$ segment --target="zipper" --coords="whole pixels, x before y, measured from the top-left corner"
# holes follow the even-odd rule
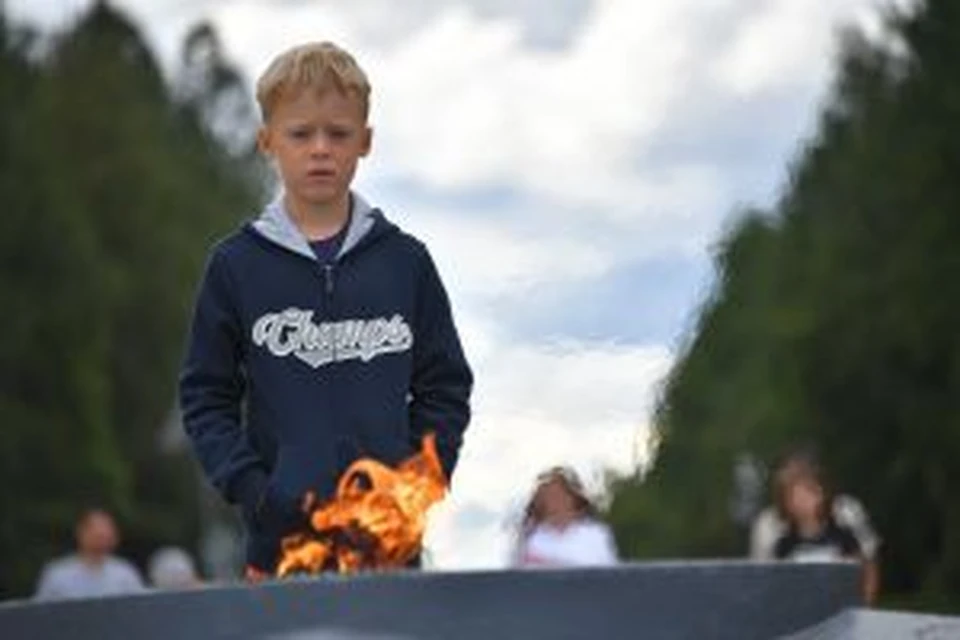
[[[333,264],[328,264],[323,265],[324,272],[325,290],[327,295],[329,296],[333,294],[334,287],[333,268]]]

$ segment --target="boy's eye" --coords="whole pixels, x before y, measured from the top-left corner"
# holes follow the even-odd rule
[[[289,134],[292,138],[300,140],[308,138],[310,135],[310,130],[306,128],[298,128],[290,130]]]
[[[343,128],[333,128],[328,131],[328,134],[331,139],[340,140],[347,138],[350,134],[350,130]]]

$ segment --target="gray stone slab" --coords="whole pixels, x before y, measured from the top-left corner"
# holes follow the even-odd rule
[[[784,640],[960,640],[960,618],[954,617],[912,614],[901,612],[873,611],[858,609],[852,609],[841,613],[809,629],[789,636]]]
[[[214,587],[191,592],[157,593],[106,599],[43,604],[17,603],[0,605],[0,626],[6,638],[74,638],[167,640],[238,638],[292,640],[325,640],[332,638],[360,640],[504,639],[645,638],[743,640],[775,638],[809,628],[858,604],[858,570],[852,565],[759,564],[744,562],[666,562],[636,564],[604,569],[388,574],[352,577],[331,576],[254,586]]]

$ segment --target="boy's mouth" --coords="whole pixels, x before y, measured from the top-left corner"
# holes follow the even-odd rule
[[[307,178],[310,179],[326,180],[331,179],[335,176],[335,170],[327,168],[318,169],[312,169],[307,172]]]

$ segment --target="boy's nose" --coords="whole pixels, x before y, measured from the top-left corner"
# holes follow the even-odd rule
[[[312,141],[311,150],[311,154],[315,156],[324,156],[328,154],[330,150],[329,140],[328,140],[327,136],[321,134],[316,136]]]

